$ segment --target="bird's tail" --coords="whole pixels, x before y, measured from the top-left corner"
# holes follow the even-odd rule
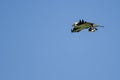
[[[95,27],[105,27],[100,25],[99,25],[95,25]]]

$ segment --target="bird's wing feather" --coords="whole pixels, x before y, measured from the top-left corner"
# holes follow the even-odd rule
[[[92,25],[88,23],[85,23],[78,26],[76,26],[73,28],[74,29],[70,31],[74,32],[78,32],[82,30],[87,29],[91,27],[92,27]]]
[[[85,24],[82,24],[74,27],[77,28],[83,28],[84,29],[92,27],[92,25],[88,23],[83,23]]]

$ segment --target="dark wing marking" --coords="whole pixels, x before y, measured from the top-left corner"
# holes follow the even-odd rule
[[[79,32],[83,29],[79,28],[75,28],[71,29],[71,32]]]
[[[80,25],[86,23],[86,21],[84,21],[83,19],[79,21],[77,25],[79,26]]]

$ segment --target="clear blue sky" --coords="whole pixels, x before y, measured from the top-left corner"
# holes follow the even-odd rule
[[[119,26],[120,20],[120,0],[0,0],[0,80],[120,80],[120,24]],[[96,23],[105,26],[104,28],[99,28],[98,31],[92,33],[85,30],[81,32],[77,33],[71,33],[70,31],[72,27],[71,25],[75,22],[79,20],[79,19],[83,19],[87,21]]]

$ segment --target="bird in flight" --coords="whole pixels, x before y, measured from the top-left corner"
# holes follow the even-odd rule
[[[83,19],[78,22],[76,22],[72,25],[73,27],[73,29],[71,29],[71,32],[79,32],[85,29],[88,29],[89,32],[94,32],[99,29],[96,28],[99,27],[104,27],[100,25],[98,25],[90,22],[84,21]]]

